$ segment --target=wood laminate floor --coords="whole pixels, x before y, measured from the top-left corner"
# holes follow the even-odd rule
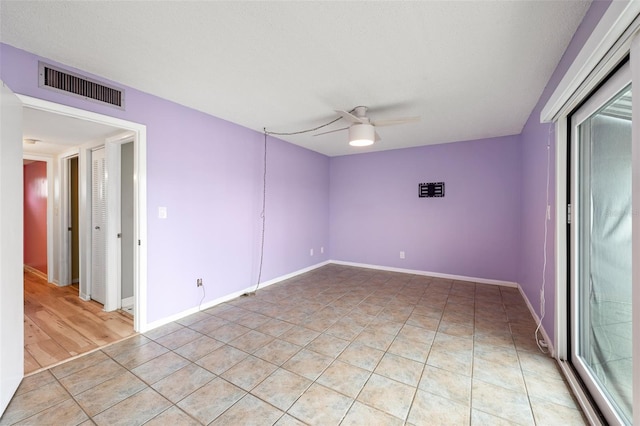
[[[33,272],[24,270],[24,372],[27,374],[136,334],[133,328],[133,318],[123,311],[103,312],[102,305],[94,301],[84,301],[78,298],[78,285],[58,287]]]

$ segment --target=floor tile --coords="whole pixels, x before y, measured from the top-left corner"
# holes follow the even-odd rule
[[[220,378],[215,378],[210,382],[197,390],[184,399],[177,403],[178,407],[202,423],[208,424],[243,397],[247,393],[234,385]]]
[[[256,330],[269,335],[276,337],[278,337],[293,327],[293,324],[280,320],[273,318],[267,322],[260,325]]]
[[[156,342],[169,349],[175,349],[197,339],[203,335],[196,331],[186,327],[185,327],[176,331],[163,336],[155,340]]]
[[[113,357],[113,359],[126,368],[131,369],[163,354],[169,350],[155,342],[151,341],[151,342],[132,348]]]
[[[473,365],[473,377],[476,379],[520,392],[526,392],[522,371],[518,365],[503,365],[499,363],[485,360],[481,358],[475,358]]]
[[[370,371],[373,371],[384,354],[383,351],[358,343],[352,343],[341,353],[338,359],[345,362]]]
[[[434,331],[428,330],[424,328],[405,324],[402,328],[398,333],[398,337],[403,337],[416,343],[425,345],[430,344],[434,341],[436,334]]]
[[[470,402],[471,394],[471,377],[461,374],[426,365],[419,383],[419,388],[432,394],[438,395],[445,398],[467,404]]]
[[[356,398],[362,388],[371,375],[371,372],[349,364],[336,360],[327,368],[317,380],[317,382],[328,388],[330,388],[352,398]]]
[[[569,408],[564,405],[558,404],[537,398],[531,397],[530,400],[534,417],[537,425],[549,425],[553,424],[572,425],[584,425],[586,422],[580,410],[576,408]]]
[[[375,373],[395,380],[413,387],[417,387],[423,370],[424,364],[419,362],[390,353],[386,353],[380,361],[378,365],[375,369]]]
[[[245,390],[249,391],[261,382],[278,368],[277,366],[261,359],[252,356],[248,356],[234,366],[224,372],[221,377],[228,381]]]
[[[55,419],[56,424],[65,425],[77,425],[89,419],[87,415],[77,403],[72,399],[67,399],[30,417],[23,420],[16,424],[23,425],[42,425],[51,424],[52,419]]]
[[[184,398],[196,390],[213,380],[216,376],[207,370],[194,364],[190,364],[161,380],[153,384],[152,387],[170,401],[176,403]]]
[[[189,361],[173,352],[168,352],[132,369],[131,372],[148,384],[152,384],[162,379],[189,364]]]
[[[498,386],[486,383],[479,380],[473,379],[472,386],[472,408],[525,425],[530,425],[534,424],[532,413],[527,394],[523,392],[522,393]]]
[[[408,416],[408,422],[418,425],[423,424],[452,425],[468,425],[470,409],[469,404],[464,404],[433,394],[420,390],[418,390]]]
[[[301,376],[284,369],[278,369],[251,391],[252,394],[282,410],[286,411],[312,383],[312,381]]]
[[[332,358],[336,358],[349,344],[351,340],[347,340],[327,334],[323,333],[307,345],[307,349],[311,350],[315,352]]]
[[[56,378],[60,379],[104,361],[110,358],[102,351],[96,351],[80,357],[57,366],[52,368],[49,370]]]
[[[77,395],[75,398],[85,412],[90,416],[94,416],[131,396],[147,387],[146,384],[128,371],[122,374],[104,382]]]
[[[126,369],[111,359],[107,359],[97,364],[74,373],[61,379],[60,382],[72,395],[76,395],[99,384],[124,373]]]
[[[315,425],[323,425],[338,424],[342,419],[351,405],[353,400],[337,392],[324,387],[318,384],[313,384],[294,404],[287,412],[293,416],[307,423]]]
[[[340,424],[344,426],[356,426],[360,425],[379,426],[401,426],[405,423],[401,420],[391,415],[356,401],[355,401],[344,419]]]
[[[258,331],[252,330],[244,334],[229,342],[229,345],[233,346],[248,353],[252,353],[266,345],[274,339],[274,337],[260,332]]]
[[[184,328],[184,326],[176,322],[172,322],[165,325],[156,328],[145,333],[144,332],[144,336],[150,339],[155,340],[174,332]]]
[[[528,392],[531,397],[537,398],[570,408],[576,409],[576,404],[571,393],[565,383],[561,378],[553,378],[526,371],[524,373],[524,378]]]
[[[171,403],[152,389],[146,388],[94,417],[92,418],[98,426],[103,425],[139,425],[143,424],[171,406]]]
[[[56,381],[56,379],[51,372],[51,370],[44,370],[44,371],[34,374],[24,378],[21,382],[15,394],[15,395],[19,395],[26,392],[36,389],[45,385]]]
[[[225,325],[229,323],[227,321],[212,315],[208,315],[208,318],[206,318],[193,324],[189,325],[189,328],[203,334],[209,335],[214,334],[216,330]]]
[[[157,415],[157,416],[145,423],[145,426],[164,426],[168,425],[183,426],[200,426],[201,424],[197,421],[182,411],[182,410],[175,406],[173,406],[168,409]]]
[[[363,326],[358,325],[352,320],[348,318],[342,318],[327,329],[326,328],[325,333],[345,340],[352,340],[363,330]]]
[[[270,405],[250,394],[248,394],[221,415],[214,420],[210,425],[215,426],[227,425],[232,426],[240,425],[247,426],[255,426],[272,425],[285,413]]]
[[[400,419],[404,420],[408,413],[416,391],[416,388],[392,380],[374,373],[368,381],[358,397],[357,400],[363,403],[385,412]]]
[[[486,413],[476,409],[472,409],[471,416],[471,426],[514,426],[518,425],[518,424],[496,416]],[[551,426],[553,423],[549,425]]]
[[[332,360],[331,358],[314,352],[307,349],[302,349],[281,366],[290,371],[312,380],[314,380],[321,375],[324,370],[331,364]]]
[[[254,356],[258,357],[275,365],[282,365],[298,352],[302,349],[302,347],[280,339],[275,339],[264,346],[255,352],[254,351]]]
[[[289,342],[300,346],[304,346],[319,336],[320,334],[319,332],[303,327],[298,326],[294,326],[289,330],[281,335],[280,338]]]
[[[250,331],[250,329],[241,325],[233,323],[228,323],[216,329],[214,333],[209,335],[217,340],[227,343],[246,333]]]
[[[21,394],[14,397],[9,404],[0,420],[1,424],[12,424],[21,420],[28,418],[71,398],[68,392],[57,382],[52,382],[43,386]]]
[[[423,363],[427,360],[431,348],[431,344],[425,344],[417,343],[405,337],[397,336],[387,351],[394,354]]]
[[[384,333],[378,330],[368,328],[363,331],[358,335],[354,341],[379,350],[386,351],[395,339],[395,335],[389,334]]]
[[[520,368],[519,356],[514,346],[510,347],[492,345],[476,341],[474,343],[474,353],[473,355],[475,359],[480,359],[497,363],[501,365],[507,366],[515,368]]]
[[[249,355],[247,353],[228,345],[225,345],[215,350],[208,355],[196,361],[197,364],[218,375],[221,374],[241,361]]]
[[[473,362],[472,351],[464,350],[452,350],[444,348],[432,347],[427,360],[427,365],[454,372],[471,376]]]
[[[202,336],[197,339],[182,346],[174,350],[174,352],[193,362],[205,356],[224,345],[224,343],[216,340],[208,336]]]
[[[255,329],[264,324],[268,322],[271,318],[265,315],[259,314],[261,313],[251,312],[235,322],[239,324],[252,329]]]

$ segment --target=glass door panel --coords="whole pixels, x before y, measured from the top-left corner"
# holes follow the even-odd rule
[[[595,102],[587,102],[573,117],[574,140],[573,153],[575,222],[571,227],[572,245],[575,249],[572,268],[572,362],[605,416],[612,423],[632,423],[632,386],[632,243],[631,184],[632,180],[631,89],[627,79],[618,77],[600,89],[603,93],[594,95]]]

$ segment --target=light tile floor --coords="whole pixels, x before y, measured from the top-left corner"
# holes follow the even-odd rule
[[[241,297],[25,378],[2,418],[0,424],[112,425],[123,424],[175,425],[222,424],[415,425],[557,425],[584,424],[583,417],[552,359],[540,353],[534,340],[535,323],[517,289],[334,265],[329,265],[258,291],[255,296]]]

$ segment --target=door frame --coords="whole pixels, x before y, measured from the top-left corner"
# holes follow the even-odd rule
[[[119,128],[127,131],[135,136],[134,151],[134,196],[137,201],[134,206],[135,212],[135,225],[136,239],[139,243],[135,250],[134,271],[134,296],[135,300],[134,331],[143,332],[148,329],[147,310],[147,194],[146,188],[147,184],[146,175],[147,171],[146,154],[147,137],[145,125],[56,103],[20,94],[16,94],[23,106],[44,111]],[[87,163],[86,156],[81,154],[84,148],[80,149],[79,174],[86,172]],[[81,282],[87,282],[87,267],[83,275],[81,270]],[[60,194],[60,182],[56,182],[54,193]],[[82,204],[87,200],[81,200],[80,204],[82,209]],[[86,228],[86,219],[84,224],[79,225]],[[108,242],[107,252],[111,251]]]
[[[137,141],[136,134],[129,131],[106,139],[105,143],[107,171],[109,177],[107,181],[107,254],[106,297],[105,310],[107,310],[107,304],[114,309],[121,308],[122,299],[121,294],[121,273],[121,247],[122,239],[117,236],[121,229],[121,145],[128,143],[134,143],[134,170],[136,162],[135,156]],[[137,208],[138,200],[137,191],[134,190],[134,235],[137,235]],[[136,300],[135,283],[137,259],[137,250],[134,250],[134,319],[136,314]]]
[[[568,293],[571,315],[569,321],[571,332],[567,338],[568,348],[567,359],[571,360],[571,364],[581,377],[582,382],[589,391],[592,398],[596,401],[601,412],[607,421],[611,424],[622,424],[623,420],[595,382],[593,375],[586,367],[581,360],[574,358],[579,343],[577,324],[579,320],[578,279],[580,275],[580,269],[586,267],[579,264],[578,254],[581,237],[580,211],[578,201],[582,191],[578,187],[580,176],[579,166],[580,154],[578,127],[586,120],[632,83],[631,65],[627,63],[615,71],[596,92],[592,93],[585,101],[585,103],[570,116],[571,127],[570,132],[571,136],[570,147],[567,154],[570,158],[570,172],[569,201],[572,206],[569,239],[569,275],[570,289]],[[632,146],[638,141],[638,137],[634,135]],[[631,302],[635,302],[639,299],[635,297]],[[590,380],[584,380],[585,375]]]

